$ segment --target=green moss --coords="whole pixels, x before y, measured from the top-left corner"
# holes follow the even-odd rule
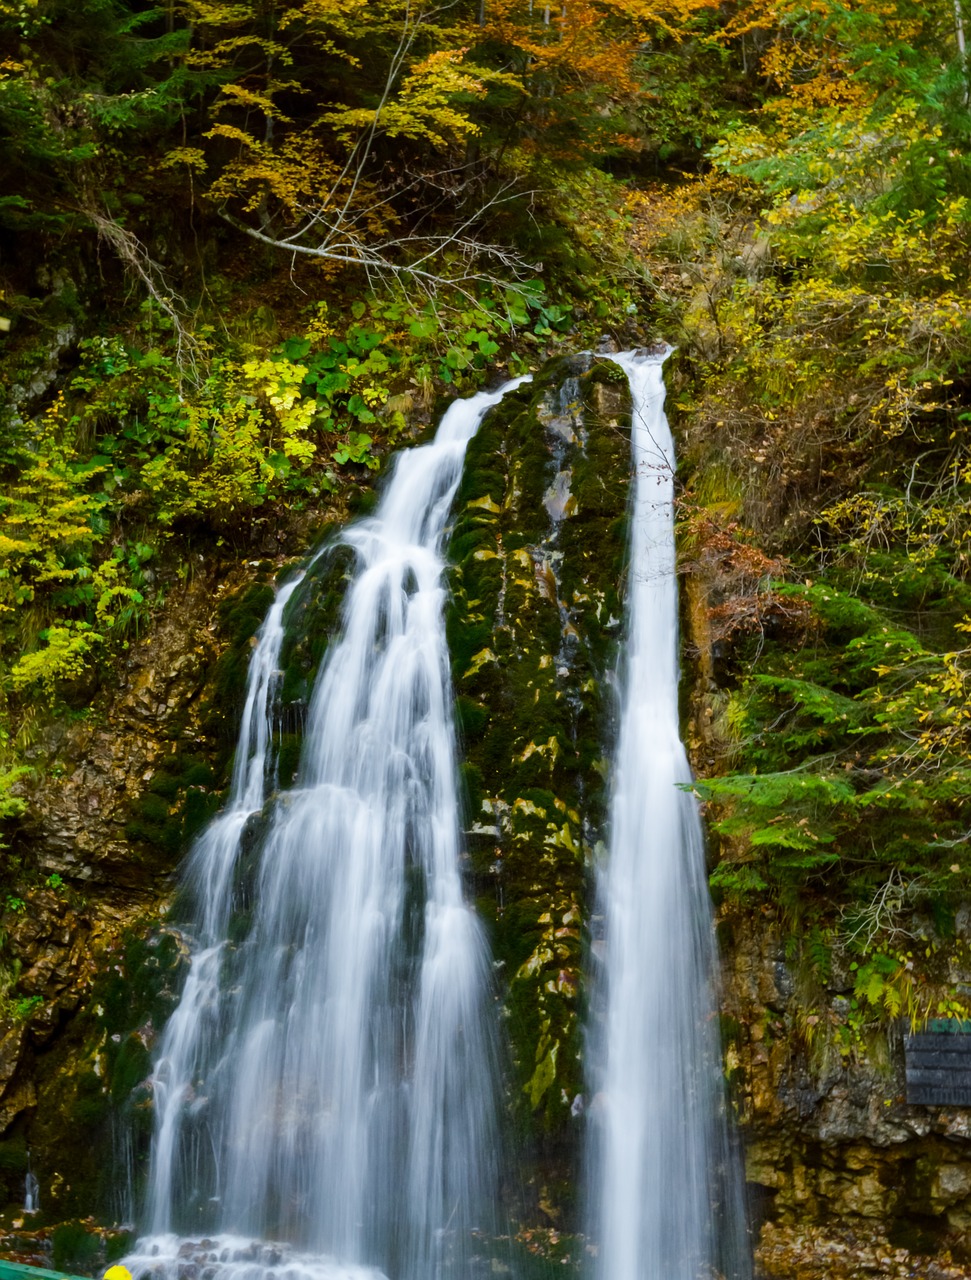
[[[170,815],[170,808],[164,799],[150,791],[142,796],[138,802],[138,808],[142,816],[150,823],[165,823]]]
[[[218,812],[221,803],[220,796],[198,787],[190,787],[185,794],[182,815],[182,843],[187,847]]]
[[[559,360],[489,414],[470,447],[456,502],[447,624],[471,819],[500,832],[466,836],[476,893],[506,985],[504,995],[514,1066],[514,1114],[520,1131],[549,1160],[572,1145],[569,1105],[578,1090],[581,904],[587,897],[584,832],[599,838],[605,815],[605,787],[596,769],[603,755],[612,713],[608,676],[615,663],[621,608],[616,583],[624,559],[629,466],[629,401],[624,373],[608,361],[586,374],[587,358]],[[570,469],[575,510],[555,524],[542,502],[558,470]],[[573,443],[561,426],[564,418],[575,424]]]
[[[339,632],[340,616],[348,582],[354,570],[356,559],[353,549],[342,544],[336,544],[325,551],[316,562],[290,601],[286,616],[286,637],[281,652],[280,664],[284,674],[280,695],[285,727],[289,731],[294,727],[292,719],[287,721],[287,708],[298,706],[305,709],[309,702],[317,672],[332,639]]]
[[[463,739],[467,736],[473,738],[479,735],[489,718],[489,712],[486,707],[470,698],[466,697],[458,697],[455,704],[455,717],[457,730],[459,738]]]
[[[131,803],[132,816],[125,827],[126,838],[148,859],[159,861],[168,866],[174,866],[188,848],[191,842],[220,807],[221,795],[209,789],[215,781],[215,771],[209,762],[194,754],[177,753],[165,758],[147,784],[145,792]]]
[[[497,467],[479,465],[472,468],[463,483],[463,497],[464,503],[476,502],[482,499],[491,498],[493,502],[498,502],[505,488],[505,475],[503,470]]]
[[[152,778],[147,788],[153,795],[169,798],[174,798],[178,792],[180,785],[180,781],[178,777],[160,770]]]
[[[627,376],[623,369],[614,360],[600,360],[591,366],[585,376],[589,384],[599,383],[609,385],[618,385],[625,389],[627,385]]]
[[[284,788],[291,786],[294,782],[299,764],[302,744],[302,736],[294,732],[280,734],[278,743],[277,770],[280,786]]]
[[[37,1065],[45,1103],[31,1122],[31,1143],[37,1175],[48,1190],[44,1210],[57,1217],[85,1216],[110,1220],[115,1211],[117,1186],[116,1140],[123,1127],[129,1132],[136,1183],[147,1169],[152,1123],[150,1097],[142,1085],[150,1070],[149,1045],[177,1005],[186,970],[184,949],[178,936],[145,923],[134,926],[125,939],[99,958],[98,977],[85,1008]],[[72,1236],[65,1236],[62,1244],[64,1260],[78,1256]],[[69,1264],[76,1273],[85,1269],[76,1261]]]
[[[446,629],[446,636],[453,668],[465,675],[478,655],[489,648],[493,629],[491,623],[485,620],[476,622],[464,619],[458,613],[451,613]]]
[[[164,806],[164,813],[151,803],[154,798],[149,795],[137,802],[137,808],[147,812],[146,816],[137,817],[126,824],[125,829],[126,840],[141,847],[143,852],[150,853],[167,864],[174,865],[183,849],[183,825],[180,817],[169,815],[168,806]]]
[[[82,1132],[94,1130],[101,1126],[108,1118],[110,1111],[110,1101],[100,1093],[84,1098],[78,1097],[70,1109],[70,1115],[72,1122],[72,1128]]]
[[[28,1167],[28,1157],[25,1139],[21,1134],[0,1142],[0,1173],[6,1174],[11,1173],[18,1175],[26,1174]]]
[[[486,523],[477,521],[478,527],[468,529],[454,537],[450,546],[450,555],[456,560],[461,561],[483,548],[494,549],[495,537]]]
[[[462,762],[459,767],[459,789],[460,811],[465,814],[470,822],[475,822],[480,820],[482,813],[482,803],[484,796],[481,770],[474,765],[467,762]]]
[[[219,609],[220,634],[229,644],[214,668],[210,684],[211,693],[203,710],[202,724],[205,732],[221,743],[224,753],[229,753],[234,742],[244,701],[252,639],[259,628],[274,598],[274,588],[267,582],[256,582],[222,603]]]
[[[111,1091],[112,1099],[116,1104],[125,1100],[139,1083],[151,1073],[151,1057],[141,1038],[133,1032],[123,1040],[115,1056],[112,1072]]]
[[[59,1224],[54,1229],[51,1236],[52,1254],[52,1262],[54,1269],[75,1274],[88,1272],[101,1253],[102,1244],[100,1236],[91,1222],[78,1221]]]
[[[237,908],[233,913],[228,923],[227,936],[230,943],[234,946],[239,946],[247,939],[252,923],[252,911]]]
[[[186,757],[184,769],[179,784],[185,787],[208,787],[213,785],[215,781],[214,771],[208,762],[194,757]]]
[[[380,493],[373,487],[363,487],[350,490],[348,497],[348,507],[354,517],[361,518],[373,513],[380,499]]]
[[[219,619],[221,628],[234,645],[245,643],[256,633],[273,601],[274,593],[273,587],[263,581],[247,585],[236,595],[227,599],[219,606]]]
[[[136,1238],[134,1232],[122,1229],[106,1233],[104,1241],[105,1263],[109,1266],[119,1261],[132,1250]]]

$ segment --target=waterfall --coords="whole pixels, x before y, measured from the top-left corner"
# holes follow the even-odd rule
[[[692,779],[679,732],[678,614],[673,517],[674,451],[664,408],[663,356],[626,353],[615,358],[628,374],[633,402],[632,447],[635,478],[632,499],[626,642],[620,673],[620,721],[612,790],[608,855],[597,886],[604,933],[600,951],[599,1010],[593,1030],[588,1185],[598,1280],[700,1280],[716,1274],[740,1279],[749,1273],[744,1236],[740,1170],[735,1168],[725,1119],[715,995],[717,964],[700,819],[695,799],[682,788]]]
[[[25,1179],[25,1195],[23,1209],[24,1214],[33,1215],[40,1211],[39,1193],[39,1182],[36,1176],[30,1168],[30,1155],[28,1150],[28,1167]]]
[[[188,894],[200,915],[195,928],[196,948],[180,1002],[166,1025],[152,1078],[155,1106],[155,1130],[152,1152],[151,1193],[152,1230],[156,1233],[166,1232],[173,1226],[173,1197],[190,1189],[177,1162],[185,1155],[187,1122],[201,1115],[205,1136],[212,1139],[213,1109],[206,1091],[230,1070],[221,1034],[232,996],[221,982],[230,921],[236,896],[235,876],[248,824],[259,814],[267,800],[274,695],[279,681],[278,662],[285,635],[283,620],[286,607],[306,575],[301,573],[279,591],[257,635],[255,649],[249,665],[246,696],[237,745],[228,803],[200,837],[188,860],[185,877]],[[218,1191],[214,1186],[208,1202],[219,1204]]]
[[[494,1056],[487,1009],[489,964],[478,924],[463,897],[459,860],[455,751],[443,617],[442,540],[467,445],[483,416],[516,382],[450,406],[433,443],[400,455],[376,513],[342,532],[358,563],[344,602],[341,636],[332,643],[316,681],[296,783],[274,796],[273,713],[287,604],[301,585],[299,577],[280,590],[256,639],[229,802],[189,855],[186,886],[197,911],[190,971],[180,1004],[164,1031],[153,1071],[156,1119],[150,1179],[151,1234],[126,1261],[136,1275],[183,1276],[188,1258],[210,1276],[338,1277],[379,1271],[403,1280],[469,1275],[477,1229],[489,1231],[497,1197]],[[252,916],[242,942],[234,942],[241,875],[251,878]]]

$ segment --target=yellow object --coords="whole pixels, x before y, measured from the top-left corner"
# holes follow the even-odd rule
[[[104,1274],[103,1280],[133,1280],[132,1274],[127,1268],[122,1265],[114,1265],[107,1270]]]

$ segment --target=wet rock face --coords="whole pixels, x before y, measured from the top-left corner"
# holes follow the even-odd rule
[[[630,439],[627,380],[615,364],[589,356],[557,362],[490,417],[473,443],[456,507],[449,625],[464,768],[469,883],[492,933],[514,1058],[513,1109],[524,1137],[539,1145],[545,1173],[533,1200],[554,1224],[569,1208],[583,1092],[578,1011],[591,862],[603,830],[612,703],[610,680],[621,630]],[[28,1144],[46,1208],[59,1213],[125,1214],[116,1191],[138,1176],[151,1130],[151,1048],[180,987],[186,942],[159,924],[159,913],[191,836],[217,807],[234,741],[251,639],[272,595],[272,576],[251,566],[199,565],[186,586],[171,591],[165,609],[86,709],[37,733],[27,816],[15,833],[12,854],[36,869],[37,886],[0,923],[22,963],[19,990],[37,1006],[0,1041],[0,1177],[9,1198],[20,1194]],[[293,770],[312,678],[337,621],[348,558],[339,551],[323,559],[314,588],[294,601],[294,633],[283,654],[281,778]],[[109,1137],[120,1113],[134,1142],[120,1170]]]
[[[468,879],[491,933],[512,1047],[514,1112],[523,1137],[538,1148],[543,1175],[533,1192],[538,1212],[555,1225],[567,1218],[575,1181],[583,1087],[579,1015],[581,971],[588,938],[591,868],[604,823],[613,703],[610,678],[620,641],[630,443],[627,378],[611,361],[585,356],[557,361],[489,417],[472,446],[455,510],[449,626],[463,765]],[[272,567],[198,563],[186,585],[171,589],[165,608],[83,710],[37,730],[26,817],[13,834],[12,856],[37,870],[22,906],[4,912],[0,924],[21,964],[18,989],[32,1009],[0,1039],[0,1187],[14,1200],[22,1191],[28,1144],[45,1208],[58,1213],[125,1215],[117,1190],[137,1178],[151,1128],[150,1060],[153,1043],[180,989],[187,944],[158,919],[190,839],[219,804],[235,736],[251,639],[272,596]],[[311,682],[338,616],[348,558],[339,552],[323,559],[312,589],[294,601],[295,628],[283,655],[281,778],[293,771]],[[133,1143],[120,1169],[110,1130],[122,1111]]]
[[[27,1037],[27,1027],[16,1023],[7,1027],[0,1038],[0,1123],[5,1131],[20,1112],[34,1105],[36,1098],[34,1082],[30,1079],[17,1079],[17,1072],[20,1065]]]
[[[862,1027],[858,1039],[844,1044],[835,1030],[844,1025],[852,983],[837,959],[830,984],[810,986],[787,957],[777,919],[760,914],[722,920],[729,939],[725,955],[724,994],[731,1088],[746,1151],[747,1180],[756,1214],[790,1225],[866,1223],[903,1245],[916,1240],[928,1252],[944,1247],[971,1259],[971,1116],[966,1109],[907,1105],[901,1028]]]
[[[133,645],[128,662],[112,669],[111,686],[99,693],[90,707],[72,719],[65,718],[46,727],[30,753],[37,765],[35,782],[28,793],[28,813],[15,838],[13,851],[30,850],[44,875],[57,874],[68,884],[83,885],[118,907],[138,897],[151,899],[158,890],[145,866],[163,856],[167,871],[180,850],[148,849],[133,860],[130,833],[125,832],[137,803],[165,757],[190,745],[210,752],[213,744],[200,723],[200,697],[209,671],[224,645],[219,634],[216,603],[234,584],[219,586],[203,573],[179,593],[146,639]]]
[[[879,1280],[967,1280],[971,1270],[946,1258],[926,1257],[927,1243],[915,1238],[912,1248],[890,1240],[877,1228],[865,1222],[850,1228],[827,1230],[814,1226],[791,1227],[768,1224],[756,1254],[758,1280],[858,1280],[864,1276]]]
[[[512,1034],[517,1119],[544,1149],[558,1183],[535,1191],[547,1218],[559,1218],[579,1129],[581,1075],[578,1006],[590,859],[603,827],[611,704],[609,681],[620,633],[629,447],[629,399],[624,374],[608,361],[582,357],[557,363],[489,419],[473,446],[456,506],[451,634],[467,802],[469,881],[491,926]],[[0,921],[21,964],[19,991],[37,1006],[0,1041],[0,1177],[9,1198],[20,1192],[28,1143],[45,1207],[59,1213],[123,1213],[110,1184],[125,1183],[133,1170],[112,1168],[111,1117],[126,1109],[137,1175],[151,1125],[150,1055],[155,1038],[179,989],[184,944],[172,955],[158,916],[190,838],[218,805],[233,744],[252,636],[272,595],[272,576],[250,567],[200,564],[185,587],[171,590],[165,610],[84,710],[38,731],[26,818],[14,834],[13,856],[36,869],[36,886]],[[303,627],[284,651],[281,778],[294,766],[310,684],[339,612],[346,557],[338,553],[321,561],[320,582],[294,605]]]
[[[490,414],[470,446],[455,509],[448,623],[466,804],[469,869],[481,916],[488,922],[503,994],[513,1061],[513,1107],[521,1133],[539,1148],[541,1176],[549,1184],[535,1189],[543,1213],[559,1226],[574,1194],[583,1087],[578,1006],[589,905],[591,864],[603,831],[613,702],[610,681],[620,637],[622,612],[619,590],[625,556],[630,404],[625,375],[616,365],[587,356],[555,362]]]
[[[171,893],[173,872],[192,835],[217,806],[237,718],[232,671],[248,654],[249,638],[263,614],[256,603],[229,619],[252,594],[253,566],[198,568],[188,585],[174,590],[149,633],[137,640],[86,709],[39,726],[29,754],[35,770],[25,789],[28,812],[10,836],[9,856],[26,886],[0,900],[1,969],[12,995],[5,996],[7,1021],[0,1037],[0,1190],[15,1201],[22,1196],[28,1145],[46,1209],[75,1200],[71,1212],[111,1211],[102,1166],[112,1163],[109,1111],[122,1077],[129,1092],[147,1075],[148,1047],[166,1012],[157,1001],[159,959],[148,945],[162,904]],[[106,982],[118,984],[111,1001],[103,995]],[[167,983],[170,998],[179,984],[174,975]]]

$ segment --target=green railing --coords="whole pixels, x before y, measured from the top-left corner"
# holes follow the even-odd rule
[[[34,1266],[0,1259],[0,1280],[81,1280],[81,1278],[67,1275],[68,1274]]]

